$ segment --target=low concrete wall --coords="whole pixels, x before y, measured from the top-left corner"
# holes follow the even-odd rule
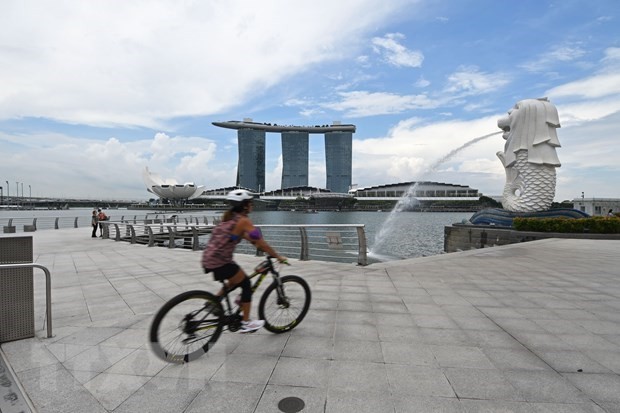
[[[550,238],[596,239],[605,239],[620,240],[620,234],[552,233],[517,231],[510,228],[495,227],[486,225],[477,225],[454,224],[444,228],[444,252],[455,252],[510,244]]]

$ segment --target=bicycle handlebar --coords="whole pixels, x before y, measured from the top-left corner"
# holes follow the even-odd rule
[[[291,264],[287,261],[289,260],[284,260],[286,261],[278,261],[282,264],[288,265],[290,266]],[[271,261],[272,259],[276,259],[276,257],[269,255],[267,255],[266,258]]]

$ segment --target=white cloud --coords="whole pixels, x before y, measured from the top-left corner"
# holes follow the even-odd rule
[[[620,96],[592,101],[583,101],[576,103],[570,103],[558,105],[561,125],[564,127],[572,125],[576,125],[601,119],[612,114],[620,112]]]
[[[556,102],[560,113],[560,119],[563,125],[579,124],[585,122],[601,119],[612,114],[620,111],[620,72],[620,48],[612,47],[605,50],[603,59],[601,59],[598,72],[584,78],[551,88],[544,93]]]
[[[318,63],[341,58],[348,53],[355,54],[360,33],[371,30],[411,1],[405,0],[386,3],[379,0],[345,0],[336,2],[325,0],[287,2],[277,1],[248,2],[237,0],[222,2],[186,2],[141,0],[130,2],[41,2],[25,0],[5,0],[0,18],[0,77],[4,81],[0,92],[0,119],[27,117],[51,118],[65,122],[95,125],[137,125],[158,128],[169,118],[218,113],[260,93],[281,80]]]
[[[497,116],[469,121],[461,121],[439,122],[425,125],[420,123],[419,119],[409,119],[398,124],[384,137],[354,141],[354,179],[358,182],[366,182],[370,185],[426,179],[433,180],[441,180],[441,170],[449,167],[458,171],[462,162],[473,155],[478,163],[497,161],[503,174],[503,169],[495,156],[495,152],[503,148],[503,140],[496,136],[480,141],[462,149],[448,159],[446,158],[453,150],[466,144],[481,136],[498,131],[496,124]],[[484,171],[476,171],[480,174],[498,173],[498,167],[490,173],[487,165]],[[462,178],[457,178],[453,183],[466,183]],[[464,171],[468,172],[472,165],[466,165]]]
[[[427,87],[432,83],[426,79],[422,76],[418,78],[418,80],[413,84],[417,87],[423,88]]]
[[[234,174],[230,167],[224,167],[215,158],[216,144],[209,139],[197,137],[170,136],[159,133],[151,139],[145,139],[123,142],[113,137],[102,141],[64,135],[43,133],[39,134],[22,135],[0,134],[0,144],[12,146],[12,156],[2,161],[6,170],[19,171],[19,181],[32,185],[33,196],[57,196],[84,197],[96,199],[103,198],[112,193],[118,199],[145,199],[149,196],[140,177],[144,166],[166,178],[172,178],[180,182],[192,182],[213,187],[231,185]],[[24,168],[23,165],[36,165],[36,168]]]
[[[438,106],[439,102],[430,98],[424,94],[412,95],[400,95],[392,93],[381,92],[354,91],[350,92],[343,92],[338,95],[343,99],[337,102],[324,103],[320,106],[334,110],[345,112],[345,116],[353,118],[358,117],[400,113],[421,108],[434,108]]]
[[[389,33],[382,37],[376,37],[372,39],[373,48],[375,52],[381,55],[385,61],[394,66],[399,67],[421,67],[422,63],[424,59],[424,55],[419,51],[406,49],[406,47],[398,42],[406,37],[400,33]]]
[[[536,59],[520,65],[521,68],[531,72],[538,72],[547,70],[558,62],[568,62],[577,60],[584,56],[587,52],[578,44],[565,44],[563,45],[556,45],[550,48],[545,54],[541,55]]]
[[[607,65],[611,65],[616,68],[618,67],[616,67],[620,62],[620,47],[609,47],[611,48],[607,48],[604,52],[605,55],[603,59],[602,58],[602,63]]]
[[[447,84],[444,90],[445,93],[458,93],[464,96],[482,94],[496,91],[509,83],[510,79],[506,74],[498,73],[489,73],[481,72],[478,67],[472,66],[461,66],[458,71],[450,75],[447,80]]]
[[[265,178],[265,183],[266,187],[265,190],[273,190],[281,188],[282,179],[283,161],[282,155],[280,155],[277,160],[276,166],[270,171],[266,171]]]
[[[567,96],[575,96],[583,98],[599,98],[620,93],[620,73],[605,73],[555,87],[545,92],[546,95],[558,97]]]

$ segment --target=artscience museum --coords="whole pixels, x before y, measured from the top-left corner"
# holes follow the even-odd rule
[[[198,186],[193,183],[189,183],[179,184],[175,179],[163,179],[157,174],[150,171],[146,166],[143,172],[143,179],[148,191],[158,196],[162,199],[168,200],[173,203],[179,203],[179,202],[199,197],[205,189],[205,186]]]

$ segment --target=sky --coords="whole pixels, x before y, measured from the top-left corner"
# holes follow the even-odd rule
[[[614,0],[505,0],[277,0],[131,1],[2,0],[0,4],[0,184],[5,195],[46,196],[111,200],[145,200],[151,198],[141,177],[144,168],[180,183],[191,182],[212,189],[236,185],[237,131],[215,127],[212,122],[249,118],[259,122],[293,125],[324,125],[337,121],[358,126],[353,138],[353,183],[361,187],[424,180],[471,186],[489,197],[502,194],[506,172],[496,155],[505,145],[500,134],[471,143],[478,137],[499,131],[496,121],[522,99],[548,97],[558,110],[560,118],[556,201],[586,198],[620,198],[620,1]],[[280,135],[266,134],[266,190],[280,189],[282,165]],[[310,186],[326,187],[323,135],[310,135]]]

